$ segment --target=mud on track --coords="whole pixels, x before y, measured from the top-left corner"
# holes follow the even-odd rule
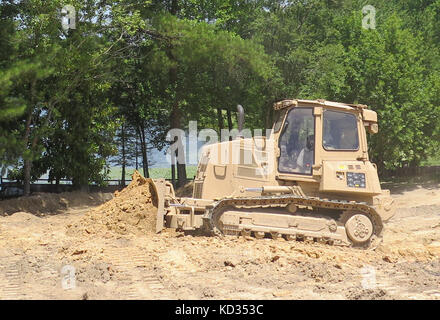
[[[316,243],[292,242],[280,240],[227,237],[223,239],[211,237],[185,235],[169,230],[158,235],[132,231],[133,221],[118,221],[125,224],[127,232],[107,226],[103,206],[99,206],[109,195],[80,206],[81,202],[41,215],[28,212],[19,212],[0,218],[0,299],[31,299],[440,299],[440,185],[433,184],[422,186],[393,186],[393,195],[398,205],[396,216],[387,224],[383,243],[374,251],[368,251],[328,246]],[[64,266],[74,267],[75,288],[66,289],[65,273],[60,273]],[[95,221],[95,228],[90,232],[85,231],[92,213]]]

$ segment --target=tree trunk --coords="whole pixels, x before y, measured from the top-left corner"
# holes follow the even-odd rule
[[[176,176],[176,157],[177,153],[178,152],[174,151],[170,153],[171,161],[171,181],[174,187],[177,187]],[[175,137],[173,143],[176,143],[177,141],[177,137]]]
[[[176,156],[177,162],[177,181],[178,179],[177,186],[179,187],[185,185],[187,181],[186,175],[185,152],[182,141],[178,138],[176,142],[177,144]],[[181,119],[181,112],[177,100],[174,108],[173,108],[171,116],[171,128],[181,128],[180,117]],[[179,154],[180,151],[183,154]]]
[[[126,165],[126,160],[125,141],[125,131],[124,124],[122,124],[121,129],[122,148],[122,173],[121,182],[122,186],[125,186],[126,182],[125,184]]]
[[[138,169],[138,140],[136,137],[135,142],[135,167],[137,171]]]
[[[173,15],[177,15],[178,11],[178,0],[172,0],[169,12]]]
[[[142,132],[143,138],[143,143],[144,145],[142,157],[143,161],[143,165],[144,177],[149,178],[149,167],[148,160],[147,147],[147,143],[145,135],[145,131],[144,128]]]
[[[224,128],[223,123],[223,119],[222,110],[221,108],[217,108],[217,115],[218,121],[219,133],[221,133],[221,130]]]
[[[233,128],[232,117],[231,110],[229,109],[227,109],[227,114],[228,128],[230,132]],[[229,139],[229,141],[233,141],[232,136],[230,136]]]
[[[139,131],[140,140],[141,146],[142,160],[142,164],[144,177],[149,178],[149,169],[148,162],[147,149],[147,145],[145,133],[145,129],[143,124],[141,124],[138,129]]]
[[[186,170],[186,166],[187,165],[178,163],[177,166],[177,167],[178,187],[183,186],[187,183]]]
[[[31,169],[32,163],[30,159],[24,159],[23,163],[24,179],[24,196],[29,196],[30,194],[30,187]],[[30,110],[28,116],[26,120],[26,128],[24,140],[24,145],[25,143],[26,148],[29,148],[29,143],[32,119],[32,110]]]
[[[229,109],[227,109],[227,113],[228,127],[230,131],[233,129],[232,116],[231,110]]]
[[[177,151],[177,173],[178,183],[178,187],[183,186],[185,185],[187,181],[186,170],[186,165],[184,161],[184,163],[180,163],[179,160],[179,151]],[[183,148],[179,148],[179,150],[183,151]],[[185,156],[184,154],[183,157]]]
[[[24,160],[24,195],[29,197],[30,193],[30,182],[31,178],[32,160],[30,159],[26,159],[28,160]],[[30,152],[32,155],[32,152],[35,148],[38,141],[38,137],[36,135],[32,140],[32,141],[29,147]],[[30,126],[29,128],[29,133],[30,131]]]
[[[29,196],[30,194],[30,184],[31,172],[32,162],[29,160],[24,160],[24,196]]]
[[[174,187],[175,185],[176,187],[176,172],[175,157],[175,153],[172,153],[171,156],[171,181]]]
[[[176,142],[177,144],[176,156],[177,164],[177,185],[178,187],[182,186],[186,184],[186,173],[185,154],[185,150],[183,150],[183,144],[180,138],[177,138]],[[171,115],[171,128],[176,128],[181,129],[181,125],[180,121],[181,117],[181,112],[178,101],[176,99]],[[180,151],[183,154],[179,154]]]
[[[60,193],[60,179],[58,175],[56,178],[56,193]]]
[[[268,105],[269,105],[266,111],[266,118],[265,120],[266,124],[266,128],[267,128],[271,129],[273,124],[273,106],[270,102]]]

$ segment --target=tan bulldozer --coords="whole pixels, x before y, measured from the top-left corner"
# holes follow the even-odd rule
[[[274,104],[275,119],[270,135],[245,138],[243,134],[243,109],[239,106],[239,133],[234,140],[203,146],[191,198],[176,198],[172,185],[163,179],[153,180],[158,208],[156,231],[159,232],[165,228],[206,231],[214,235],[253,236],[257,238],[269,237],[276,238],[283,237],[287,240],[310,241],[346,246],[369,248],[375,247],[382,240],[383,224],[394,215],[393,201],[388,190],[381,190],[376,165],[369,160],[367,141],[367,133],[378,133],[377,114],[363,105],[346,104],[321,100],[284,100]]]

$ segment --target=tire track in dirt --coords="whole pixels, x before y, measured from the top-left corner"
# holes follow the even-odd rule
[[[377,269],[378,271],[375,286],[377,288],[386,291],[388,295],[396,297],[399,299],[440,299],[440,289],[436,288],[437,287],[435,278],[440,276],[440,273],[436,274],[429,274],[428,270],[426,270],[426,265],[423,267],[418,265],[410,267],[404,262],[396,264],[392,271],[387,271],[383,269]],[[417,273],[420,280],[415,284],[412,277],[409,277],[408,271],[415,268],[419,269]],[[426,285],[426,289],[423,289],[422,285]],[[436,281],[440,284],[439,279]]]
[[[28,299],[60,299],[59,293],[62,288],[60,270],[50,263],[49,263],[47,247],[36,247],[26,253],[28,261],[37,261],[39,267],[37,272],[31,269],[29,274],[31,278],[30,286],[24,289],[28,292]],[[38,283],[39,287],[38,293],[32,290],[32,283]]]

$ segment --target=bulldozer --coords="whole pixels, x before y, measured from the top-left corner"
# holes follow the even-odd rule
[[[377,166],[369,160],[367,140],[367,132],[373,134],[378,132],[377,113],[360,104],[348,104],[323,100],[307,100],[293,99],[276,102],[273,107],[274,119],[270,134],[245,138],[241,133],[235,139],[203,146],[194,181],[192,197],[176,197],[172,183],[162,179],[151,180],[156,196],[157,212],[156,231],[161,232],[165,227],[186,231],[193,230],[206,232],[218,236],[240,236],[260,238],[269,237],[276,239],[282,237],[287,240],[308,241],[361,248],[374,248],[382,241],[384,225],[394,214],[394,206],[389,190],[382,190],[378,176]],[[244,114],[243,108],[238,106],[238,132],[242,133]]]

